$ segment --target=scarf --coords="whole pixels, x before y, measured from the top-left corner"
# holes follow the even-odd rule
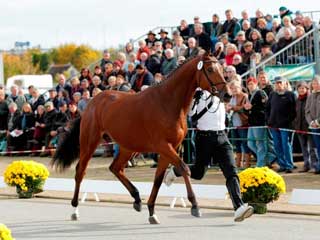
[[[298,95],[298,99],[301,100],[303,100],[307,98],[308,94],[308,93],[303,94],[305,95]]]

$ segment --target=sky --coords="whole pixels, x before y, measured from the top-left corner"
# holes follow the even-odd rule
[[[43,48],[48,48],[55,47],[61,44],[68,43],[87,44],[97,49],[103,49],[108,47],[126,43],[131,38],[135,39],[145,33],[157,26],[168,26],[179,25],[180,19],[186,19],[190,24],[194,16],[198,15],[203,22],[210,21],[212,14],[217,13],[223,18],[225,10],[229,8],[233,10],[235,16],[239,17],[242,10],[247,9],[250,15],[254,16],[255,10],[259,8],[265,13],[278,14],[278,10],[280,6],[285,6],[293,11],[300,10],[305,11],[320,10],[320,5],[318,9],[314,9],[315,0],[304,0],[302,5],[302,0],[272,1],[255,1],[233,0],[213,1],[215,0],[163,0],[159,1],[141,0],[118,0],[114,1],[102,0],[0,0],[0,49],[5,50],[13,49],[15,41],[29,41],[33,47],[39,45]]]

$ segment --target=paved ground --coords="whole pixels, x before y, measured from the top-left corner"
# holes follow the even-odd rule
[[[203,209],[203,217],[199,219],[192,217],[189,213],[189,209],[170,209],[166,207],[157,207],[157,214],[161,221],[161,225],[149,225],[147,218],[148,213],[145,205],[142,213],[137,213],[128,205],[105,203],[87,203],[82,205],[80,209],[81,220],[74,222],[69,220],[71,210],[69,204],[63,200],[33,199],[23,200],[0,197],[0,216],[1,222],[5,222],[12,231],[14,236],[17,240],[58,239],[84,239],[89,240],[110,239],[114,240],[123,239],[137,239],[141,240],[148,239],[194,239],[201,238],[201,240],[210,239],[224,239],[251,240],[262,239],[266,240],[285,239],[295,240],[302,239],[319,239],[319,230],[320,219],[316,216],[309,216],[278,214],[255,215],[251,218],[241,223],[233,223],[233,213],[230,211]]]

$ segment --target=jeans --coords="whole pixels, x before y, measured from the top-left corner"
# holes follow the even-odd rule
[[[317,155],[315,149],[315,147],[313,141],[312,136],[305,134],[298,134],[298,138],[301,148],[303,156],[304,162],[304,169],[308,169],[315,168],[317,171],[318,162]]]
[[[268,150],[268,134],[267,129],[262,127],[260,128],[252,128],[252,127],[248,129],[248,147],[256,154],[257,158],[257,162],[256,167],[261,167],[265,166],[269,163],[266,157]]]
[[[289,170],[294,168],[292,150],[292,143],[291,145],[292,137],[292,133],[288,131],[281,130],[271,129],[271,133],[273,138],[275,149],[280,169],[284,169]]]
[[[312,135],[313,140],[316,147],[317,157],[318,161],[317,161],[315,169],[317,170],[315,171],[320,171],[320,135]],[[311,132],[320,134],[320,129],[311,129]]]
[[[248,147],[247,142],[248,130],[246,129],[236,129],[232,130],[232,137],[235,138],[239,138],[239,140],[235,140],[235,145],[237,154],[238,153],[250,153],[250,149]]]

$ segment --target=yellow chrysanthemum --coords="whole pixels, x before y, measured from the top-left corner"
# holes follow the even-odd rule
[[[11,232],[5,225],[0,223],[0,240],[14,240],[14,238],[12,238],[11,233]]]

